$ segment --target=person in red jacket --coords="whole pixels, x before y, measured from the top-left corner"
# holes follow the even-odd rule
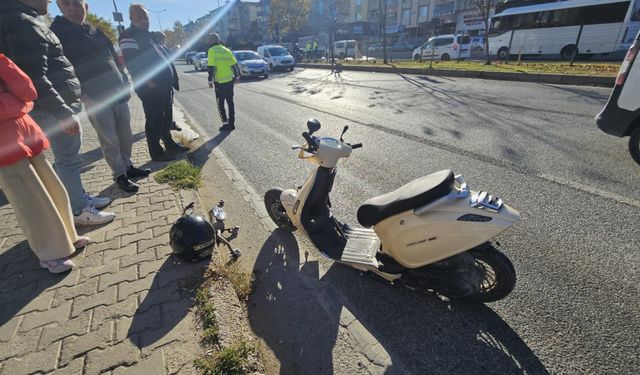
[[[40,266],[55,274],[70,270],[75,265],[69,258],[74,252],[89,243],[89,237],[78,236],[75,228],[69,198],[63,185],[42,153],[50,143],[40,128],[28,114],[33,108],[33,102],[37,96],[36,90],[29,77],[8,58],[0,52],[0,186],[14,210],[16,218],[32,250],[40,261]]]

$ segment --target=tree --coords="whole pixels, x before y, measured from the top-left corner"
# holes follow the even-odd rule
[[[89,13],[86,18],[86,22],[100,30],[110,39],[112,43],[116,43],[117,39],[116,35],[113,30],[113,26],[112,26],[111,22],[101,17],[96,16],[95,14]]]
[[[484,31],[484,47],[486,54],[486,60],[485,65],[490,65],[491,63],[489,51],[489,40],[488,36],[489,32],[489,28],[490,12],[493,1],[491,0],[474,0],[474,4],[476,8],[480,13],[483,19],[485,27]]]
[[[311,5],[310,0],[272,0],[270,6],[270,27],[271,31],[281,35],[286,35],[297,31],[306,25],[309,16]]]
[[[174,24],[173,30],[167,31],[165,32],[167,36],[167,46],[173,49],[177,49],[183,46],[186,35],[182,24],[180,21],[176,21]]]

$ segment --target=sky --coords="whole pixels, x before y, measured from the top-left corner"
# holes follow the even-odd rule
[[[190,20],[194,21],[198,18],[217,8],[219,3],[222,7],[226,0],[194,0],[115,0],[119,12],[123,13],[124,24],[127,28],[129,24],[128,7],[132,2],[141,3],[150,11],[150,30],[171,29],[175,21],[178,20],[185,24]],[[112,0],[86,0],[89,5],[89,11],[112,22],[115,27],[117,24],[113,19],[114,5]],[[49,12],[54,16],[61,14],[54,0],[49,4]]]

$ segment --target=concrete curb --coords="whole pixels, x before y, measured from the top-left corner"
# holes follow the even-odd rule
[[[554,84],[607,87],[613,87],[615,82],[615,77],[588,76],[578,75],[546,74],[517,73],[503,72],[464,71],[460,70],[454,70],[403,68],[392,68],[367,66],[342,65],[342,71],[354,71],[419,75],[482,79],[512,81]],[[314,69],[331,69],[331,66],[322,64],[309,64],[303,63],[297,65],[298,67]]]

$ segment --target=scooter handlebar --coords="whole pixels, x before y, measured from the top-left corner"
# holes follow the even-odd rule
[[[316,141],[314,141],[313,137],[307,132],[303,132],[302,135],[305,140],[306,140],[308,147],[308,151],[311,152],[316,151],[318,146]]]
[[[353,149],[362,148],[363,144],[362,146],[362,143],[359,143],[355,144],[349,146]]]

